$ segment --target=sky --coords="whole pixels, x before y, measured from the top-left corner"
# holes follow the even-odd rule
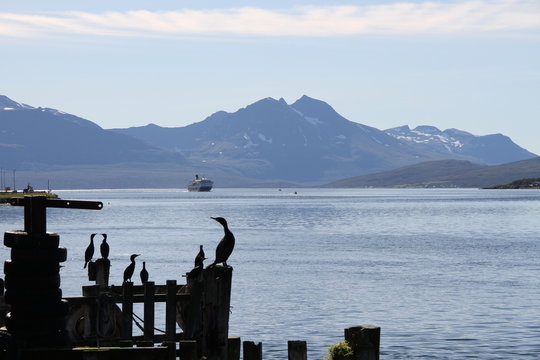
[[[74,1],[2,0],[0,7],[0,94],[29,105],[54,108],[88,119],[107,129],[154,124],[169,127],[178,127],[201,121],[218,110],[233,112],[263,98],[271,97],[292,103],[304,94],[324,101],[349,120],[382,129],[405,125],[432,125],[441,129],[456,128],[478,135],[503,133],[525,149],[540,155],[540,0],[374,1],[203,1]]]

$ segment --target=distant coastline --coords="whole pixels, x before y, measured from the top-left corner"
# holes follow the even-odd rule
[[[487,189],[540,189],[540,178],[526,178],[528,179],[523,179],[517,180],[507,184],[496,185],[487,187],[484,188]]]
[[[26,193],[21,191],[17,192],[7,192],[3,191],[5,192],[0,192],[0,204],[3,203],[8,203],[10,199],[15,198],[20,198],[26,196],[45,196],[48,198],[58,198],[58,195],[48,191],[37,191],[30,193]]]

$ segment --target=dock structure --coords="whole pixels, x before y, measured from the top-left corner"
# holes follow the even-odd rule
[[[140,286],[126,281],[120,286],[109,285],[110,259],[102,258],[88,263],[88,277],[95,285],[82,286],[82,297],[63,297],[60,287],[60,263],[67,260],[67,250],[60,245],[60,235],[46,231],[46,211],[47,207],[100,210],[103,206],[101,202],[48,199],[41,196],[28,196],[10,200],[12,206],[24,206],[24,231],[5,231],[3,244],[11,249],[11,258],[4,263],[6,293],[4,298],[0,293],[0,311],[5,310],[5,330],[0,330],[0,359],[34,360],[63,359],[70,360],[99,359],[173,360],[179,358],[183,360],[239,360],[243,346],[243,360],[263,360],[262,344],[249,341],[242,342],[239,337],[229,337],[228,330],[233,267],[214,265],[204,268],[196,268],[186,274],[186,284],[179,285],[176,280],[168,280],[162,285],[149,281]],[[354,351],[354,360],[379,360],[380,327],[354,327],[345,330],[345,337]],[[307,360],[307,345],[305,341],[288,341],[288,360]],[[155,303],[165,303],[165,330],[156,334]],[[134,304],[143,304],[143,317],[139,317],[133,312]],[[134,335],[133,323],[141,330],[142,335]],[[183,331],[177,333],[177,325]]]

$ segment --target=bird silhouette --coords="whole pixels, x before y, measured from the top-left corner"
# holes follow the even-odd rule
[[[130,260],[131,262],[126,268],[123,275],[124,283],[129,281],[130,283],[135,269],[135,258],[141,254],[133,254],[130,256]]]
[[[90,243],[86,249],[85,252],[85,263],[83,268],[86,268],[88,264],[92,259],[94,252],[94,245],[93,241],[94,237],[98,234],[94,233],[90,235]]]
[[[194,266],[197,267],[203,267],[203,261],[206,259],[205,254],[203,249],[203,245],[200,245],[200,250],[195,259]]]
[[[108,259],[109,254],[110,250],[109,244],[106,242],[107,238],[107,234],[104,233],[102,234],[103,238],[102,242],[100,246],[100,252],[103,259]]]
[[[140,277],[142,284],[146,283],[148,281],[149,277],[148,271],[147,271],[145,267],[145,263],[143,260],[143,267],[141,271],[140,272]]]
[[[216,257],[211,267],[219,263],[223,263],[224,266],[228,266],[226,262],[233,250],[235,243],[235,238],[232,232],[229,230],[227,222],[224,218],[220,217],[210,217],[218,222],[223,226],[224,230],[224,235],[218,244],[216,248]]]

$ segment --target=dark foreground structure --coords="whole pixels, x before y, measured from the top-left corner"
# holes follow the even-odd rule
[[[5,327],[0,330],[0,359],[65,359],[69,360],[98,359],[173,360],[179,358],[183,360],[240,360],[241,338],[228,336],[232,274],[233,268],[229,266],[213,265],[206,268],[197,267],[186,274],[186,284],[178,285],[176,280],[167,280],[165,285],[156,285],[152,280],[136,286],[128,280],[121,286],[109,286],[110,261],[108,255],[87,263],[89,279],[96,284],[82,287],[83,297],[61,297],[59,265],[67,259],[67,250],[60,245],[60,235],[46,231],[46,209],[51,207],[70,209],[100,210],[104,205],[100,202],[49,199],[39,196],[30,196],[10,200],[12,206],[24,206],[24,231],[5,231],[3,244],[11,249],[11,258],[4,263],[6,296],[0,295],[0,321],[5,320]],[[345,338],[352,348],[355,360],[379,360],[380,328],[368,326],[345,328]],[[288,341],[288,358],[294,360],[307,360],[307,344],[303,341]],[[262,360],[262,343],[243,341],[243,360]],[[165,331],[155,328],[156,303],[165,303]],[[142,318],[137,317],[132,306],[139,303],[143,304],[144,313]],[[142,335],[133,336],[133,323],[142,331]],[[176,333],[177,325],[182,329],[182,333]]]

